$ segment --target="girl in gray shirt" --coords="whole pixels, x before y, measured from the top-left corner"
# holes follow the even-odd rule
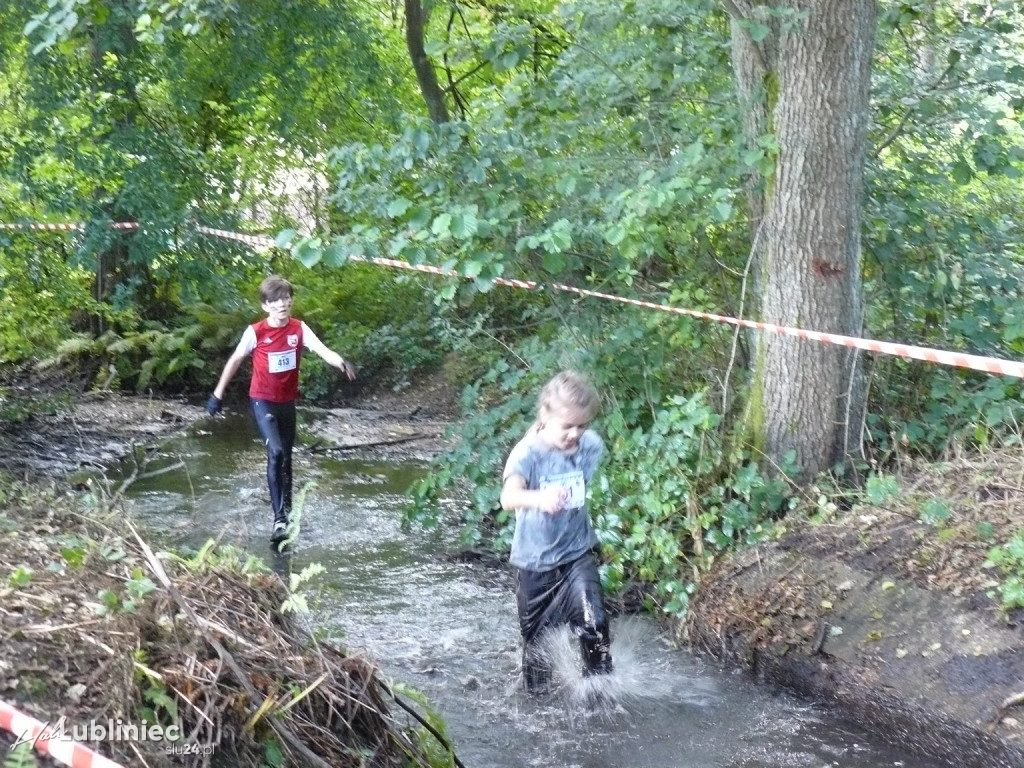
[[[604,448],[602,438],[587,426],[598,410],[599,398],[591,384],[574,371],[563,371],[548,382],[539,396],[537,421],[511,452],[505,466],[500,500],[502,508],[517,512],[510,561],[516,568],[516,591],[523,645],[523,675],[526,688],[531,693],[545,692],[550,684],[550,666],[541,649],[541,638],[547,630],[566,622],[580,641],[584,674],[607,673],[612,669],[610,638],[596,556],[598,544],[585,503],[586,485],[590,482]]]

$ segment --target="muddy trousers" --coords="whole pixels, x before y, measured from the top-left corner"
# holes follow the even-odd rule
[[[566,623],[580,641],[584,675],[610,672],[612,668],[609,630],[595,554],[589,553],[571,562],[547,571],[518,570],[516,576],[516,591],[521,632],[523,639],[523,674],[526,688],[532,691],[543,690],[550,681],[550,663],[543,651],[543,636],[547,631]]]
[[[292,451],[296,435],[296,410],[294,402],[278,403],[252,398],[251,403],[254,419],[267,448],[267,482],[275,522],[282,521],[287,523],[292,503]]]

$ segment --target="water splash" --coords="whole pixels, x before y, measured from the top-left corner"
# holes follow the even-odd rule
[[[606,674],[584,675],[579,643],[566,626],[550,632],[540,648],[552,670],[552,682],[549,698],[552,702],[561,701],[571,718],[611,720],[630,716],[641,703],[652,700],[668,700],[706,706],[716,699],[714,688],[707,680],[682,674],[677,665],[671,665],[664,653],[664,640],[646,623],[628,617],[617,619],[612,626],[611,654],[613,659],[613,672]],[[522,688],[521,673],[516,680],[517,687]]]

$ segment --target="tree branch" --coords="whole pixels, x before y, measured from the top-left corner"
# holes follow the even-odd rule
[[[749,26],[738,24],[749,41],[760,66],[762,70],[762,75],[766,75],[770,71],[767,61],[759,44],[753,38],[750,34]],[[728,15],[738,22],[747,22],[749,20],[738,6],[734,0],[722,0],[722,3]]]
[[[872,152],[871,156],[875,158],[898,138],[909,119],[917,110],[920,99],[918,103],[910,107],[906,110],[898,123],[876,149]],[[950,62],[934,83],[923,91],[922,95],[930,93],[936,90],[955,66],[955,62]]]
[[[439,124],[450,122],[450,116],[432,64],[424,49],[425,27],[425,14],[420,0],[404,0],[406,20],[406,42],[412,65],[422,94],[432,121]]]

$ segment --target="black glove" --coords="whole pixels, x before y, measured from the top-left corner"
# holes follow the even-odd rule
[[[216,416],[222,409],[222,400],[214,395],[211,395],[207,403],[206,410],[210,416]]]

